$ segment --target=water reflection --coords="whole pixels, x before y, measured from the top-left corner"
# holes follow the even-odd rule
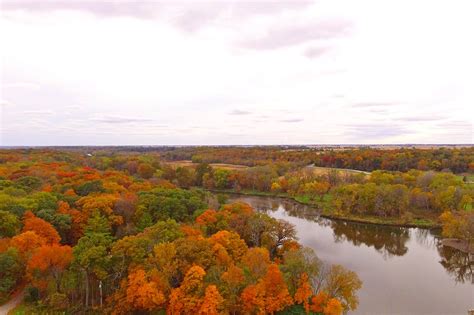
[[[335,241],[340,242],[348,241],[357,246],[364,244],[369,247],[373,247],[386,258],[393,256],[391,255],[402,256],[407,253],[408,249],[406,244],[410,237],[409,229],[404,228],[390,227],[355,223],[340,221],[331,221],[331,228],[333,229]]]
[[[474,285],[474,255],[460,251],[450,247],[440,245],[438,247],[438,251],[441,257],[440,263],[453,278],[459,283],[469,282]]]
[[[449,277],[457,283],[467,283],[474,284],[474,256],[449,247],[443,246],[439,240],[439,231],[434,230],[392,227],[325,219],[320,217],[317,209],[300,204],[288,199],[264,197],[231,196],[230,201],[241,201],[246,202],[259,211],[272,211],[276,216],[280,210],[290,217],[300,218],[318,224],[313,229],[317,232],[322,233],[321,227],[332,230],[333,244],[322,243],[320,234],[319,241],[320,248],[314,248],[317,252],[338,244],[344,245],[345,250],[348,250],[347,244],[357,247],[364,245],[377,251],[385,261],[391,260],[395,257],[405,257],[410,251],[415,251],[412,255],[419,255],[423,252],[434,253],[434,257],[425,257],[428,255],[423,253],[423,259],[430,263],[430,268],[435,270],[437,265],[443,267]],[[427,267],[422,265],[420,258],[420,268]],[[298,229],[303,228],[296,223]],[[301,231],[302,234],[308,231]]]

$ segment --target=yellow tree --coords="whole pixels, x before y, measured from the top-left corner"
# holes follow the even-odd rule
[[[346,269],[340,265],[333,265],[330,270],[328,275],[325,281],[326,283],[324,289],[328,292],[329,296],[336,298],[342,303],[344,310],[355,310],[358,305],[358,298],[355,292],[362,287],[362,283],[355,272]]]

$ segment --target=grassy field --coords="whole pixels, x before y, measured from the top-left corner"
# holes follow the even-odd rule
[[[20,304],[8,313],[8,315],[21,315],[40,314],[45,314],[48,312],[41,313],[41,311],[34,307],[27,306],[26,304]]]
[[[458,175],[457,176],[460,180],[464,180],[464,178],[466,179],[466,183],[469,184],[474,184],[474,174],[464,173]]]
[[[233,170],[237,170],[246,169],[250,167],[243,165],[228,164],[222,163],[210,163],[209,165],[214,168],[219,169]],[[180,167],[195,167],[199,164],[195,163],[194,163],[190,160],[183,160],[179,161],[176,161],[164,162],[169,165],[170,165],[175,168]]]
[[[349,175],[358,174],[370,175],[370,172],[367,172],[358,170],[348,169],[335,168],[323,167],[313,166],[309,166],[305,168],[307,169],[314,170],[314,174],[318,175],[322,175],[326,174],[330,171],[336,171],[342,175],[349,174]]]

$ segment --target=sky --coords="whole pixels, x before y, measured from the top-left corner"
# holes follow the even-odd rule
[[[474,0],[402,0],[226,1],[81,1],[1,0],[0,33],[1,74],[0,107],[0,145],[129,145],[336,144],[473,143],[474,95]]]

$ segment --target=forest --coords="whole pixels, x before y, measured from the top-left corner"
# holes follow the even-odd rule
[[[134,148],[98,148],[22,149],[0,150],[0,303],[4,303],[20,291],[25,295],[21,306],[26,314],[46,313],[141,314],[341,314],[358,308],[358,291],[363,285],[357,274],[341,265],[331,265],[319,259],[316,251],[299,243],[295,227],[286,221],[255,210],[245,203],[227,203],[226,192],[288,197],[311,206],[325,216],[387,224],[432,227],[441,226],[443,236],[474,243],[473,177],[474,167],[474,148],[403,149],[389,150],[365,148],[342,151],[305,148],[251,147],[180,147],[141,150]]]

